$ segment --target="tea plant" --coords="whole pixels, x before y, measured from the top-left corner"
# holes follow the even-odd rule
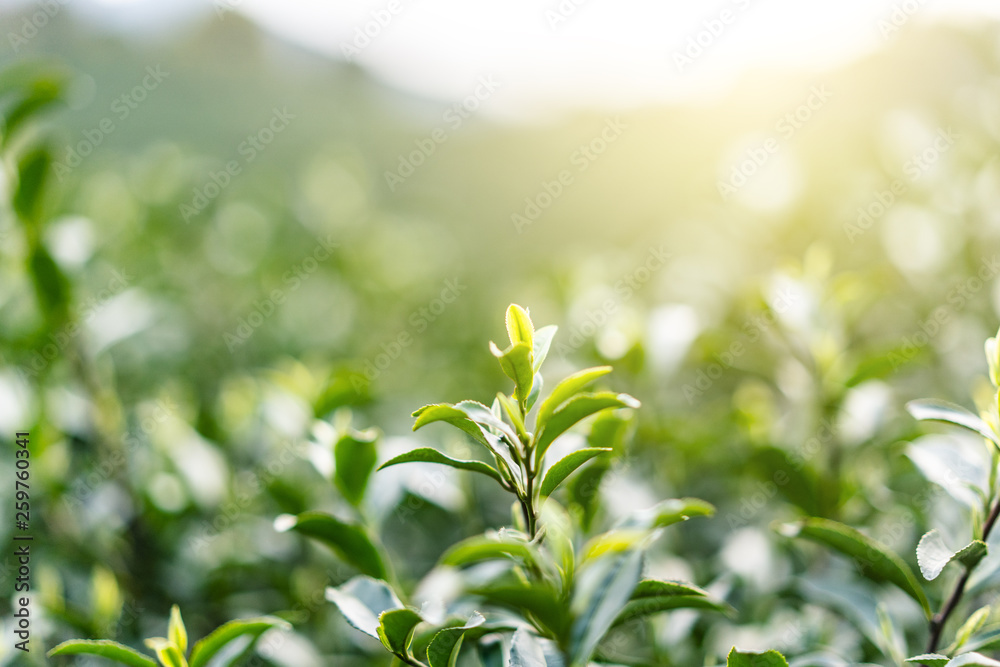
[[[1000,349],[997,336],[987,340],[985,347],[992,387],[979,416],[955,404],[937,400],[917,400],[907,404],[908,411],[918,420],[940,421],[959,426],[981,436],[989,452],[988,482],[984,489],[970,483],[958,483],[968,492],[976,493],[978,500],[968,513],[970,532],[967,543],[956,549],[948,545],[938,529],[931,529],[922,536],[916,548],[916,557],[921,575],[928,582],[937,579],[953,562],[960,573],[937,607],[932,603],[933,595],[928,593],[908,564],[897,554],[878,541],[847,525],[823,518],[810,518],[782,529],[786,534],[811,540],[827,546],[853,559],[862,575],[874,581],[893,584],[914,600],[924,613],[928,625],[925,652],[906,661],[931,666],[987,665],[997,667],[1000,663],[978,652],[1000,647],[1000,625],[985,626],[991,612],[991,604],[969,604],[970,579],[989,552],[988,542],[1000,512],[1000,492],[997,475],[1000,458]],[[954,451],[951,461],[942,461],[938,471],[931,471],[930,481],[941,483],[940,473],[948,474],[948,464],[958,460],[959,452]],[[888,640],[894,633],[892,620],[883,610],[879,610],[883,634]]]
[[[266,617],[232,621],[221,626],[199,641],[188,651],[188,635],[179,609],[176,605],[171,608],[167,637],[148,638],[145,643],[154,653],[161,667],[207,667],[217,657],[229,664],[235,664],[240,657],[249,653],[262,634],[273,628],[287,627],[287,623],[278,618]],[[132,667],[157,667],[157,661],[131,648],[110,640],[78,640],[65,641],[51,650],[48,656],[89,655],[98,656]],[[237,639],[244,639],[245,643],[242,647],[236,647],[235,655],[225,655]]]
[[[727,612],[729,606],[693,584],[643,577],[644,554],[663,528],[693,517],[713,515],[713,506],[694,498],[665,500],[648,509],[633,512],[606,531],[589,536],[586,527],[593,515],[579,501],[568,508],[557,499],[561,486],[590,461],[598,474],[587,478],[592,496],[607,469],[613,430],[601,421],[618,409],[636,409],[640,403],[629,395],[587,388],[612,370],[608,367],[587,368],[564,379],[543,399],[541,369],[556,331],[554,325],[535,330],[526,310],[512,304],[505,314],[509,345],[504,349],[491,342],[490,350],[514,385],[512,393],[498,393],[491,407],[473,400],[427,405],[414,412],[414,431],[439,421],[461,430],[481,446],[485,460],[460,460],[431,448],[418,448],[384,462],[380,469],[406,463],[439,464],[484,475],[514,496],[511,526],[466,539],[444,551],[439,567],[461,572],[464,594],[452,603],[443,622],[402,603],[377,546],[361,521],[349,522],[320,512],[307,512],[281,524],[323,541],[364,573],[326,593],[353,627],[378,640],[401,663],[417,667],[453,667],[465,645],[464,658],[485,666],[586,665],[611,659],[608,633],[654,613],[683,608]],[[348,435],[337,440],[333,450],[340,472],[334,477],[343,494],[356,506],[376,460],[371,439]],[[587,446],[555,459],[547,454],[555,441],[584,419],[597,415]],[[777,652],[755,654],[732,651],[730,665],[786,665]],[[569,499],[590,496],[574,492]]]

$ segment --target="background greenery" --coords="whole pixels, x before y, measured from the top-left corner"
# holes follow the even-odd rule
[[[443,121],[447,107],[387,90],[354,67],[323,59],[267,36],[236,14],[210,15],[168,40],[125,39],[62,12],[14,55],[6,48],[7,64],[45,57],[68,73],[68,97],[31,129],[31,138],[46,138],[58,163],[108,117],[115,127],[78,166],[50,182],[35,227],[6,207],[0,220],[0,428],[7,453],[16,429],[33,433],[35,641],[50,647],[71,636],[108,636],[133,645],[162,631],[172,603],[180,604],[193,637],[237,615],[279,614],[296,625],[276,664],[388,664],[382,654],[352,634],[321,593],[355,573],[322,548],[272,527],[276,515],[314,509],[341,511],[346,505],[321,472],[335,429],[379,427],[382,460],[420,442],[459,449],[468,445],[432,429],[411,435],[409,413],[424,403],[490,397],[505,380],[482,342],[504,336],[500,314],[510,301],[529,306],[535,324],[561,326],[548,367],[553,378],[599,362],[615,366],[614,386],[643,401],[628,434],[635,442],[603,490],[611,517],[663,497],[696,496],[717,505],[717,517],[682,526],[657,544],[651,568],[691,579],[737,607],[734,618],[675,612],[650,621],[629,664],[719,664],[731,645],[779,649],[802,664],[892,664],[893,641],[884,637],[874,610],[880,601],[911,646],[923,643],[926,623],[911,600],[858,580],[845,560],[783,538],[770,525],[807,514],[856,525],[908,557],[923,531],[964,521],[919,471],[938,445],[901,410],[906,400],[931,395],[968,405],[986,370],[981,341],[996,331],[1000,185],[997,156],[1000,60],[994,29],[908,28],[862,62],[820,74],[751,76],[722,98],[693,105],[576,115],[535,125],[503,125],[473,115],[394,191],[383,176]],[[509,519],[495,491],[463,474],[381,471],[368,512],[411,594],[447,545]],[[721,198],[717,182],[769,135],[780,145],[765,169],[731,198]],[[575,180],[533,223],[519,230],[512,218],[565,168]],[[185,220],[182,208],[232,159],[242,168],[204,210]],[[580,172],[572,156],[611,120],[625,127],[604,153]],[[295,117],[249,164],[239,146],[269,123],[278,108]],[[113,103],[158,66],[168,75],[123,119]],[[819,85],[831,95],[789,138],[777,126]],[[859,227],[857,208],[871,206],[896,178],[905,189],[879,218]],[[37,246],[48,250],[66,283],[38,289]],[[956,137],[924,170],[911,169],[941,129]],[[5,188],[8,200],[17,179],[18,146],[7,146]],[[30,664],[3,642],[1,664]],[[997,577],[998,558],[980,573],[980,590]],[[0,458],[0,476],[11,478],[14,458]],[[670,255],[661,267],[643,269],[657,252]],[[22,14],[7,13],[3,25],[20,26]]]

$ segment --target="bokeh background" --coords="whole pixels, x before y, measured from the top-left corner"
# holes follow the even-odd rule
[[[971,406],[986,369],[981,343],[1000,322],[1000,37],[992,10],[968,2],[824,3],[806,8],[774,0],[663,7],[650,3],[451,3],[105,2],[0,2],[0,47],[5,67],[33,67],[65,82],[63,100],[32,121],[30,140],[47,142],[55,164],[35,226],[24,224],[9,203],[17,180],[18,145],[5,147],[0,251],[0,476],[13,477],[13,432],[32,433],[35,641],[47,648],[70,636],[109,637],[133,645],[162,631],[171,603],[180,603],[194,637],[235,616],[282,612],[296,624],[284,647],[263,663],[292,666],[389,664],[370,643],[356,638],[321,593],[354,573],[323,548],[272,528],[275,516],[311,509],[345,510],[328,479],[329,443],[346,427],[379,429],[382,459],[420,442],[460,449],[468,445],[432,429],[411,435],[409,413],[427,402],[488,399],[507,383],[486,346],[503,337],[503,309],[512,301],[529,308],[536,325],[559,324],[547,377],[603,362],[616,367],[611,384],[644,402],[629,422],[628,452],[603,490],[608,516],[670,496],[697,495],[720,508],[715,519],[681,527],[658,543],[651,567],[707,587],[740,610],[732,619],[675,612],[653,620],[624,664],[717,665],[733,643],[814,657],[798,664],[887,664],[925,631],[919,610],[897,594],[858,581],[847,562],[782,538],[771,524],[817,514],[861,526],[914,561],[912,547],[930,525],[960,533],[968,519],[955,505],[969,492],[948,478],[932,486],[920,472],[940,469],[942,442],[967,446],[957,435],[924,434],[901,408],[908,399],[931,395]],[[506,501],[467,476],[419,468],[381,473],[366,511],[399,566],[404,586],[417,600],[435,585],[421,582],[447,544],[508,520]],[[47,664],[38,652],[25,659],[2,641],[0,664]],[[4,636],[10,638],[10,560],[4,571]],[[887,638],[875,612],[880,603],[896,624]],[[976,584],[987,589],[1000,567],[993,558]]]

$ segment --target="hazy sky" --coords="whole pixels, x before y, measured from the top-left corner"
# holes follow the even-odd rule
[[[305,0],[175,0],[165,4],[152,0],[75,0],[67,6],[74,12],[130,29],[140,23],[163,25],[166,16],[210,11],[221,21],[239,11],[274,33],[332,57],[352,59],[389,85],[426,97],[457,100],[485,91],[483,80],[494,82],[480,111],[499,116],[533,115],[582,105],[616,107],[719,93],[743,71],[775,65],[816,71],[836,65],[880,47],[914,26],[931,21],[981,21],[984,16],[1000,17],[1000,3],[993,0],[841,0],[822,2],[795,0],[712,0],[708,1],[606,0]],[[0,0],[0,5],[29,4],[38,0]]]

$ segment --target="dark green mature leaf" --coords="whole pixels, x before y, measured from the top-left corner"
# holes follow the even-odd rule
[[[384,646],[391,652],[398,655],[407,655],[412,634],[417,625],[424,620],[416,611],[406,608],[383,611],[378,618],[379,622],[378,635]]]
[[[387,577],[387,570],[379,550],[363,526],[358,524],[345,522],[327,513],[316,511],[307,511],[295,517],[280,517],[275,526],[280,530],[292,530],[318,540],[329,547],[342,558],[362,572],[373,577],[383,579]]]
[[[538,429],[542,428],[553,412],[591,383],[598,378],[611,372],[612,366],[601,366],[582,370],[567,377],[558,383],[540,407],[537,420]]]
[[[729,654],[727,660],[727,667],[788,667],[788,664],[784,657],[777,651],[771,650],[764,652],[745,652],[739,651],[734,647]]]
[[[430,667],[455,667],[463,639],[469,629],[482,627],[486,619],[480,614],[475,611],[466,624],[462,626],[443,629],[436,634],[427,649],[427,659]]]
[[[861,566],[861,572],[870,579],[877,582],[887,581],[894,584],[918,602],[924,610],[925,614],[930,618],[931,612],[928,600],[911,569],[899,556],[885,549],[873,539],[850,527],[830,520],[818,518],[810,518],[799,523],[786,526],[784,532],[788,537],[803,537],[828,546],[855,560]]]
[[[728,613],[733,610],[728,604],[710,598],[707,592],[694,585],[676,581],[644,580],[639,582],[630,600],[616,620],[615,626],[650,614],[680,608],[703,609]]]
[[[267,631],[273,628],[289,629],[291,626],[284,620],[274,617],[264,617],[235,620],[226,623],[219,627],[208,635],[194,644],[190,659],[190,667],[206,667],[215,656],[226,646],[239,637],[248,636],[254,641]]]
[[[404,608],[396,595],[386,582],[361,575],[351,579],[340,587],[327,587],[326,592],[327,599],[334,603],[350,624],[355,628],[374,638],[379,639],[380,617],[384,612]]]
[[[958,551],[954,551],[948,548],[940,534],[935,528],[922,535],[916,550],[918,564],[922,575],[929,581],[938,577],[950,561],[956,560],[970,567],[975,566],[987,553],[987,544],[979,539],[973,541]]]
[[[950,660],[945,667],[1000,667],[1000,661],[989,658],[978,653],[965,653]]]
[[[578,468],[595,456],[612,451],[607,448],[584,448],[571,453],[561,459],[548,468],[544,475],[540,489],[540,495],[544,497],[549,495],[571,474]]]
[[[912,657],[906,659],[906,662],[912,662],[917,663],[931,667],[944,667],[951,660],[947,656],[936,654],[924,654]]]
[[[536,463],[540,463],[546,451],[553,441],[582,419],[606,409],[629,407],[636,408],[640,405],[637,400],[626,394],[616,394],[612,392],[593,393],[579,394],[568,401],[559,408],[539,427],[540,431],[536,437],[535,448]]]
[[[594,564],[595,571],[589,573],[596,578],[594,585],[580,587],[572,603],[575,616],[571,629],[569,651],[571,665],[586,665],[602,639],[626,606],[640,580],[642,569],[643,553],[638,549]]]
[[[486,475],[494,479],[502,485],[505,485],[498,471],[491,466],[481,461],[455,459],[447,456],[437,450],[430,448],[418,448],[395,457],[380,466],[379,470],[402,463],[419,462],[440,464],[449,466],[458,469],[476,472]]]
[[[31,274],[38,297],[48,311],[57,311],[65,307],[68,300],[69,282],[62,270],[56,263],[44,246],[40,244],[33,249],[29,260]]]
[[[360,504],[364,496],[370,476],[377,460],[376,443],[378,437],[376,431],[358,432],[353,431],[342,435],[334,445],[334,456],[335,462],[334,481],[341,494],[352,504],[356,506]]]
[[[425,406],[412,413],[416,420],[413,426],[414,431],[430,423],[441,421],[449,423],[471,435],[478,441],[487,447],[498,459],[498,465],[505,464],[510,472],[518,468],[511,455],[509,446],[484,428],[480,424],[494,428],[498,423],[514,441],[516,437],[504,423],[485,406],[474,401],[464,401],[454,406],[447,404],[435,404]],[[470,417],[470,413],[475,415],[475,421]]]
[[[528,618],[532,618],[554,635],[558,636],[563,633],[568,622],[567,612],[564,601],[560,597],[558,592],[546,581],[528,582],[511,578],[506,578],[501,581],[478,587],[471,588],[469,592],[482,597],[490,603],[515,610]]]
[[[540,328],[534,332],[533,353],[533,370],[537,375],[541,367],[547,357],[553,338],[559,328],[555,325],[551,325]]]
[[[48,178],[52,161],[51,155],[45,147],[39,147],[23,155],[18,163],[18,183],[12,199],[13,208],[19,217],[26,222],[33,224],[37,223],[43,199],[44,188]]]
[[[92,655],[114,660],[130,667],[157,667],[156,661],[149,658],[128,647],[110,640],[70,640],[60,644],[47,653],[49,657],[61,655],[78,655],[83,654]]]
[[[534,373],[532,362],[532,348],[530,344],[522,342],[514,344],[505,350],[501,350],[491,341],[490,348],[493,355],[497,358],[504,373],[515,382],[515,394],[519,401],[525,402],[531,392]]]
[[[957,425],[977,433],[989,440],[1000,450],[1000,437],[978,416],[960,406],[944,401],[932,399],[925,399],[912,401],[906,404],[907,409],[915,419],[922,420],[942,421]]]

